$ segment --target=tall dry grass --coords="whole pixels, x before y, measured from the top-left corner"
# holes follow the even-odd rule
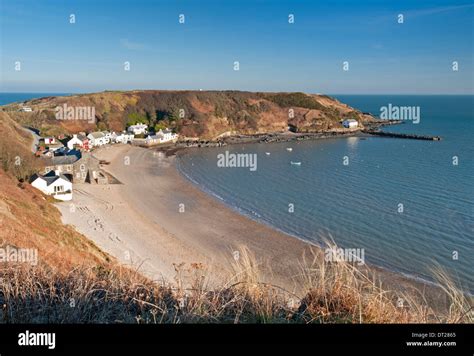
[[[440,291],[448,299],[448,307],[442,312],[435,310],[423,297],[422,292],[418,295],[397,292],[383,288],[375,274],[368,270],[362,270],[351,264],[344,262],[332,263],[325,261],[318,251],[302,260],[300,281],[307,292],[301,296],[263,281],[260,263],[246,247],[239,249],[239,258],[233,261],[233,273],[228,282],[218,287],[210,288],[208,282],[209,273],[203,265],[176,265],[176,280],[170,283],[150,281],[136,271],[114,265],[96,268],[79,267],[66,274],[59,274],[45,266],[8,265],[3,264],[0,269],[0,321],[6,323],[423,323],[432,322],[455,323],[474,323],[474,315],[471,298],[464,293],[443,273],[439,273]]]

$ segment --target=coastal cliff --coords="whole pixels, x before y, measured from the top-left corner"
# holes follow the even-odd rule
[[[214,140],[221,137],[237,135],[250,135],[283,132],[290,130],[304,133],[342,130],[342,119],[357,119],[361,128],[376,121],[374,117],[363,113],[335,99],[325,95],[298,93],[271,93],[231,91],[173,91],[147,90],[145,91],[108,91],[99,93],[75,95],[60,97],[46,97],[8,105],[3,107],[3,111],[8,111],[13,119],[23,125],[39,129],[42,135],[70,134],[82,131],[104,130],[121,131],[129,124],[140,121],[152,126],[172,128],[184,138]],[[93,109],[93,120],[83,120],[79,118],[58,120],[55,109],[59,107],[80,108]],[[32,112],[18,112],[22,105],[30,107]]]

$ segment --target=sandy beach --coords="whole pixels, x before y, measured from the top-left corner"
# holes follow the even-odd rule
[[[166,156],[163,152],[127,145],[114,145],[93,151],[95,156],[110,163],[102,168],[119,180],[120,184],[99,185],[95,184],[75,184],[73,202],[56,204],[63,215],[63,222],[75,226],[77,230],[92,240],[102,249],[118,259],[121,263],[136,268],[154,280],[172,281],[176,274],[175,266],[181,264],[188,267],[195,263],[201,264],[209,271],[210,283],[227,281],[234,259],[234,252],[241,246],[246,246],[254,253],[261,266],[264,281],[280,286],[294,293],[301,294],[301,264],[303,256],[310,257],[318,248],[239,214],[200,190],[180,175],[175,166],[175,156]],[[437,289],[414,281],[398,274],[373,268],[380,273],[381,279],[391,287],[406,290],[415,287],[424,292],[427,299],[438,299]]]
[[[166,157],[164,153],[128,145],[115,145],[97,150],[93,153],[97,158],[111,162],[103,168],[122,183],[109,185],[75,184],[73,202],[56,204],[62,213],[64,223],[74,225],[76,229],[90,238],[101,248],[117,258],[121,262],[139,269],[155,280],[172,280],[175,275],[174,264],[200,263],[210,270],[210,274],[216,281],[225,279],[234,259],[234,252],[241,246],[246,246],[256,255],[269,282],[284,285],[294,291],[298,283],[294,282],[300,272],[299,264],[304,253],[310,255],[310,245],[240,215],[198,189],[182,177],[175,169],[175,156]]]

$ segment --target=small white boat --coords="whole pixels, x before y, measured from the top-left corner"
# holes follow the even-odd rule
[[[287,151],[291,152],[293,149],[290,147],[286,148]]]
[[[296,165],[300,166],[301,164],[301,162],[296,162],[292,161],[290,162],[292,165]]]
[[[270,155],[270,152],[268,152],[264,153],[268,156]]]

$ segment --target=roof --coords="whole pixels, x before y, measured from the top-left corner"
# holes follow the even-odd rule
[[[161,134],[158,134],[154,135],[150,135],[145,139],[150,139],[157,140],[162,139],[165,137]]]
[[[62,165],[67,165],[72,164],[78,161],[80,157],[78,157],[75,155],[64,155],[60,156],[54,156],[50,158],[46,158],[45,161],[45,166],[50,166],[55,165],[53,166]]]
[[[87,140],[87,137],[81,134],[76,134],[75,136],[81,141]],[[70,138],[68,142],[73,139],[74,139],[74,136]]]
[[[344,122],[357,122],[357,120],[353,119],[348,119],[344,120]]]
[[[163,134],[172,133],[172,130],[168,129],[166,129],[161,132],[165,133]]]
[[[100,132],[93,132],[88,135],[90,135],[95,139],[103,138],[105,136],[104,133]]]
[[[64,175],[63,174],[57,175],[56,174],[54,171],[50,171],[44,175],[37,174],[33,175],[31,182],[35,181],[37,179],[41,179],[47,182],[47,187],[56,181],[61,178],[62,179],[67,180],[65,181],[70,182],[70,180]]]

